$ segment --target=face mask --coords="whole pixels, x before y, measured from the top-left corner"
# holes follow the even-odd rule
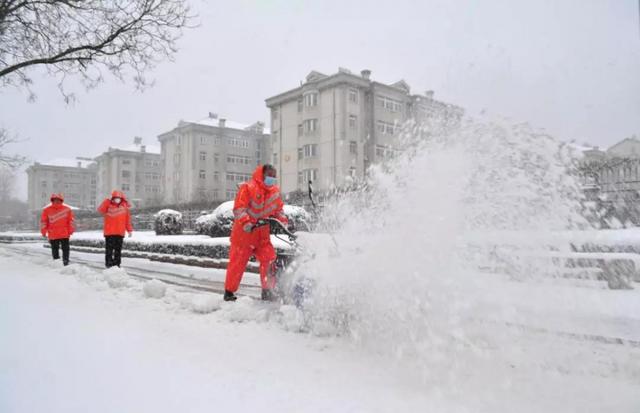
[[[121,198],[113,198],[113,202],[116,204],[120,204],[121,202]]]
[[[277,180],[275,177],[267,176],[264,180],[264,184],[269,187],[274,185],[275,183],[276,185]]]

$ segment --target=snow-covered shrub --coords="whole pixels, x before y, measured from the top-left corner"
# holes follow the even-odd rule
[[[182,234],[183,228],[183,218],[181,213],[177,211],[169,209],[163,209],[155,214],[155,228],[156,235],[175,235]]]
[[[212,237],[221,237],[230,236],[233,219],[233,207],[234,201],[227,201],[218,206],[212,213],[203,215],[196,219],[195,226],[196,232],[199,234],[208,235]]]
[[[304,231],[309,232],[311,228],[311,216],[304,208],[300,206],[290,205],[285,205],[283,209],[285,214],[289,220],[288,229],[293,232],[298,231]]]
[[[200,234],[205,234],[214,237],[226,237],[230,236],[234,218],[233,213],[233,207],[234,201],[227,201],[218,206],[212,213],[200,216],[195,222],[196,232]],[[289,229],[293,231],[310,231],[310,214],[302,207],[290,205],[284,205],[284,212],[289,220]]]

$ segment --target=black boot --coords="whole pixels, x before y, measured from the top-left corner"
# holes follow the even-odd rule
[[[261,296],[262,300],[267,301],[277,301],[277,297],[273,290],[269,289],[262,289],[262,293]]]
[[[224,301],[233,301],[237,300],[237,296],[232,292],[227,290],[225,290],[224,295]]]

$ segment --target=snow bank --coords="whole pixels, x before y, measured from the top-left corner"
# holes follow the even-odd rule
[[[144,284],[143,288],[143,292],[146,297],[151,298],[162,298],[166,295],[167,285],[163,282],[154,278],[153,280],[148,281]]]
[[[129,277],[125,270],[121,268],[115,266],[104,270],[103,273],[105,279],[109,287],[116,289],[125,288],[129,286]]]

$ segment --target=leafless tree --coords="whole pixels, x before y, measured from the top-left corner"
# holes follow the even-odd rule
[[[19,140],[17,138],[10,136],[6,129],[0,128],[0,170],[8,169],[12,171],[18,168],[24,164],[28,160],[24,157],[19,155],[10,155],[5,152],[7,145],[17,142]]]
[[[102,81],[105,73],[110,73],[123,81],[130,76],[137,88],[143,88],[149,84],[144,75],[160,61],[172,58],[176,50],[176,41],[181,37],[183,28],[190,27],[191,18],[186,0],[0,0],[0,86],[12,85],[26,88],[32,97],[30,71],[39,66],[44,68],[59,81],[58,85],[67,101],[74,96],[65,92],[64,82],[67,77],[78,76],[88,88],[93,87]]]

